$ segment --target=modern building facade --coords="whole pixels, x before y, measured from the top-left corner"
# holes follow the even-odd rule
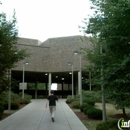
[[[78,73],[80,69],[80,54],[82,58],[81,62],[82,68],[88,64],[88,62],[84,60],[83,59],[83,55],[79,53],[79,55],[74,55],[74,51],[76,51],[81,52],[81,48],[90,48],[92,43],[88,40],[84,40],[84,37],[80,36],[69,36],[67,37],[50,38],[43,42],[34,39],[20,38],[18,40],[18,44],[17,42],[18,49],[26,49],[27,53],[29,53],[29,57],[27,57],[23,60],[17,63],[15,68],[12,68],[12,77],[18,81],[21,82],[23,81],[23,64],[24,66],[24,82],[32,82],[36,84],[38,82],[42,83],[46,83],[46,87],[47,91],[50,91],[50,87],[52,83],[57,83],[58,85],[58,90],[60,90],[60,95],[69,95],[64,93],[66,92],[64,91],[72,91],[72,80],[70,72],[72,71],[72,67],[67,64],[69,62],[73,63],[74,81],[74,92],[78,94]],[[30,63],[26,66],[25,64],[26,62]],[[49,85],[49,90],[48,88]]]

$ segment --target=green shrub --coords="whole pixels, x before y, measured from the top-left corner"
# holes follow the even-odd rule
[[[13,101],[19,104],[23,104],[23,100],[21,99],[16,99]]]
[[[2,105],[0,105],[0,113],[3,113],[4,111],[4,106]]]
[[[93,108],[93,106],[88,104],[83,108],[83,111],[86,115],[87,113],[87,111]]]
[[[66,100],[66,104],[67,102],[68,104],[73,102],[75,100],[71,97],[73,96],[68,95]]]
[[[88,99],[87,102],[89,104],[93,106],[94,106],[96,102],[95,99]]]
[[[118,120],[110,120],[112,121],[108,121],[104,123],[103,122],[98,124],[96,127],[96,130],[104,130],[105,127],[105,130],[118,130],[117,124]]]
[[[11,109],[15,110],[18,109],[19,109],[19,104],[15,102],[12,102],[11,105]]]
[[[83,110],[87,104],[88,103],[83,103],[80,107],[80,111],[83,112]]]
[[[11,100],[13,101],[20,98],[20,96],[18,94],[11,92]]]
[[[4,106],[5,102],[3,101],[1,101],[0,104],[0,106]]]
[[[75,108],[79,109],[80,107],[80,102],[78,101],[73,101],[72,103],[72,107]]]
[[[107,123],[100,123],[96,126],[96,130],[104,130],[105,127],[105,130],[109,130],[108,129]]]
[[[0,104],[0,120],[2,116],[2,115],[4,111],[4,106]]]
[[[25,93],[24,95],[24,99],[20,98],[22,97],[22,93],[19,94],[19,95],[15,93],[11,92],[11,101],[14,101],[20,103],[18,104],[22,104],[27,103],[25,104],[30,103],[30,101],[32,98],[32,96]],[[8,91],[7,93],[6,91],[2,93],[3,101],[8,102]]]
[[[32,96],[27,94],[25,94],[25,98],[24,101],[25,99],[25,104],[31,103],[30,102],[32,98]]]
[[[27,94],[24,94],[24,99],[21,99],[20,97],[21,103],[22,104],[26,104],[30,103],[30,102],[32,98],[32,96]],[[20,93],[19,96],[22,97],[22,93]]]
[[[85,100],[90,99],[94,99],[96,103],[97,102],[101,102],[101,92],[99,91],[83,91],[83,100],[87,101]]]
[[[86,101],[85,99],[84,102],[92,106],[94,106],[96,101],[93,97],[89,98],[91,97],[87,98],[86,97]]]
[[[86,113],[88,117],[88,118],[95,119],[102,119],[102,110],[95,108],[90,108],[92,109],[88,109]]]
[[[74,101],[79,101],[80,99],[80,95],[79,94],[74,96]]]
[[[26,98],[25,99],[21,99],[21,103],[19,104],[26,104],[30,103],[31,100]]]
[[[9,92],[8,91],[4,91],[1,95],[2,97],[2,101],[7,102],[8,102],[8,94]],[[11,92],[11,101],[13,101],[20,98],[20,96],[18,94]]]
[[[19,109],[19,104],[15,102],[11,102],[11,109],[14,110]],[[5,103],[4,108],[6,111],[8,108],[8,103]]]

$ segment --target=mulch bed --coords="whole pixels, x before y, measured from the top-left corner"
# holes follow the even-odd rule
[[[86,115],[82,112],[75,112],[75,113],[79,119],[84,120],[91,120],[86,116],[88,115]]]
[[[2,118],[1,117],[0,121],[11,115],[12,114],[9,114],[3,113]]]
[[[120,114],[116,114],[114,115],[110,115],[109,117],[113,118],[118,119],[122,118],[130,120],[130,116],[129,118],[127,115]]]
[[[85,113],[84,113],[80,111],[76,112],[75,110],[74,112],[77,116],[79,119],[84,120],[90,120]],[[72,105],[70,104],[67,105],[72,109],[73,109]]]
[[[78,111],[74,111],[75,115],[76,114],[79,119],[84,120],[94,120],[89,118],[88,119],[87,115],[80,111],[76,112]],[[116,114],[114,115],[113,115],[108,116],[115,119],[119,119],[122,118],[130,120],[130,116],[129,118],[127,115],[120,114]],[[71,104],[68,104],[68,106],[72,109],[74,109]]]
[[[3,113],[2,118],[1,117],[0,121],[11,115],[10,113]],[[21,104],[20,103],[19,107],[18,111],[19,110],[28,104]]]

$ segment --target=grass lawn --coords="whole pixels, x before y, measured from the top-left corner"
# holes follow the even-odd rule
[[[106,115],[107,117],[111,115],[122,114],[123,113],[122,110],[118,110],[114,108],[114,106],[110,103],[106,103]],[[102,109],[102,103],[97,103],[95,104],[96,108]],[[130,109],[126,109],[126,113],[130,113]]]
[[[116,110],[112,104],[108,103],[106,103],[106,116],[107,120],[118,119],[120,119],[122,116],[122,110]],[[96,130],[96,126],[97,124],[102,122],[102,120],[97,120],[89,119],[85,118],[87,119],[81,119],[80,116],[78,116],[83,123],[88,129],[89,130]],[[96,103],[95,106],[97,108],[102,109],[102,103]],[[73,109],[73,111],[76,113],[81,111],[78,109]],[[126,109],[126,113],[130,113],[130,109]]]

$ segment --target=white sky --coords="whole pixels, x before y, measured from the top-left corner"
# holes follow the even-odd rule
[[[82,20],[87,17],[93,13],[90,9],[90,1],[88,0],[1,0],[2,4],[1,6],[0,4],[0,12],[1,10],[4,12],[9,16],[13,14],[13,9],[15,9],[16,10],[17,24],[19,32],[19,37],[31,38],[41,40],[39,41],[44,41],[49,38],[56,37],[66,36],[77,35],[83,35],[83,33],[79,32],[78,25],[82,25]]]

